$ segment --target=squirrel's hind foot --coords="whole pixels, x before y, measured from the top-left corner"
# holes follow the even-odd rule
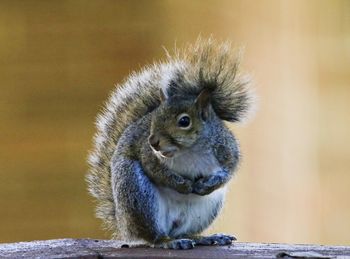
[[[174,249],[181,250],[190,249],[194,248],[195,244],[195,241],[191,239],[175,239],[173,240],[172,240],[157,244],[155,247],[160,248],[170,249]]]
[[[212,245],[220,245],[218,246],[228,245],[232,244],[232,242],[237,240],[235,236],[224,234],[212,234],[214,235],[207,236],[203,236],[197,237],[194,239],[195,243],[195,245],[209,246]]]

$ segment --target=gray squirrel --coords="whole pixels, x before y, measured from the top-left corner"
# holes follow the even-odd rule
[[[106,227],[114,233],[112,237],[127,241],[142,240],[156,247],[179,249],[189,249],[197,245],[229,245],[235,239],[232,235],[218,234],[202,237],[200,233],[208,227],[218,215],[222,207],[228,182],[237,168],[240,156],[238,143],[233,134],[225,125],[223,121],[236,122],[243,120],[250,112],[254,98],[248,78],[239,72],[239,57],[227,42],[219,43],[211,38],[206,40],[199,39],[195,44],[186,46],[183,50],[176,50],[172,56],[168,53],[165,61],[146,68],[138,73],[134,73],[113,91],[102,112],[97,119],[97,133],[94,139],[94,147],[89,157],[90,170],[87,177],[89,191],[97,201],[96,217],[103,219]]]

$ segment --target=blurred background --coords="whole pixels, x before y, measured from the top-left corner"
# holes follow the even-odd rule
[[[95,219],[93,201],[87,193],[84,178],[87,168],[86,159],[94,131],[94,119],[111,90],[132,71],[163,57],[163,45],[170,50],[173,46],[195,41],[199,34],[205,37],[211,35],[220,40],[230,40],[236,45],[245,47],[243,69],[253,75],[259,99],[259,109],[254,119],[246,125],[233,125],[232,129],[240,140],[243,158],[239,173],[231,183],[223,214],[207,232],[225,232],[237,234],[239,241],[337,244],[350,245],[350,1],[327,0],[294,1],[290,0],[236,1],[96,1],[29,1],[0,1],[0,242],[8,242],[69,237],[82,238],[110,238],[101,230],[99,220]]]

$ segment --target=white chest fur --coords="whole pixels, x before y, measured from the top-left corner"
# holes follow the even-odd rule
[[[175,238],[185,234],[194,234],[208,227],[218,212],[224,199],[226,187],[221,188],[205,196],[201,196],[194,194],[183,195],[169,188],[159,187],[159,204],[158,225],[160,229],[170,237]]]
[[[167,234],[171,237],[175,238],[181,235],[195,233],[199,230],[204,229],[209,225],[219,210],[224,199],[226,188],[224,187],[217,190],[208,195],[202,196],[194,194],[183,195],[172,189],[162,187],[158,187],[159,200],[159,210],[158,219],[159,227]],[[218,162],[212,153],[207,151],[195,152],[185,152],[166,162],[167,166],[171,169],[180,174],[192,178],[200,175],[205,176],[214,173],[220,169]]]

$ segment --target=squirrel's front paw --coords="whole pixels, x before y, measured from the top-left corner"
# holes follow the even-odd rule
[[[193,184],[192,188],[193,188],[192,192],[199,195],[205,195],[209,194],[218,188],[217,183],[218,182],[215,176],[214,177],[210,176],[212,177],[204,177],[199,179]]]
[[[192,181],[181,176],[177,175],[176,174],[173,178],[174,185],[173,188],[180,193],[185,194],[187,194],[192,193],[193,189],[192,187],[193,183]]]
[[[185,181],[177,186],[177,191],[183,194],[187,194],[192,193],[193,189],[192,186],[193,182],[191,180],[185,179],[183,180]]]

